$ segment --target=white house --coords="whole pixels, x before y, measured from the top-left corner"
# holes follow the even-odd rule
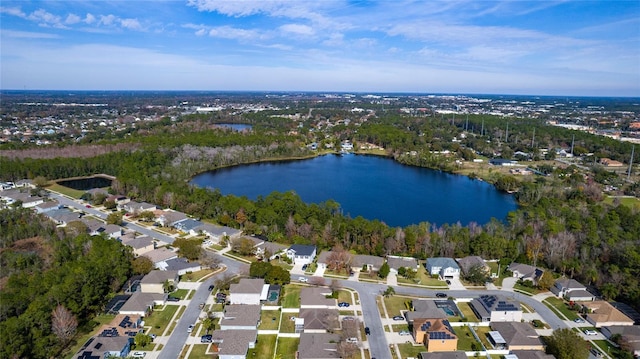
[[[438,275],[442,279],[448,279],[459,278],[460,274],[460,268],[454,259],[445,257],[436,257],[432,258],[428,258],[426,262],[426,268],[428,273],[432,275]]]
[[[572,301],[592,301],[595,297],[591,293],[587,291],[585,286],[573,279],[561,278],[556,280],[553,287],[550,288],[550,291],[557,296],[561,298],[565,298]]]
[[[269,285],[264,283],[264,279],[250,279],[242,278],[238,284],[232,284],[229,291],[230,301],[231,304],[236,304],[259,305],[262,300],[266,300],[268,295]]]
[[[304,245],[294,244],[289,247],[286,252],[287,257],[291,259],[295,264],[308,264],[312,263],[316,255],[317,250],[315,246],[311,245]]]

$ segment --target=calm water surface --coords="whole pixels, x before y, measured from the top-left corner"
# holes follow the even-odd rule
[[[508,212],[517,209],[513,196],[499,192],[492,186],[484,182],[433,170],[402,165],[388,158],[348,154],[344,156],[328,155],[306,160],[252,164],[222,169],[201,174],[193,178],[192,183],[199,186],[220,189],[221,193],[247,197],[254,200],[260,195],[265,196],[274,191],[283,192],[294,190],[306,203],[319,203],[332,199],[341,204],[344,214],[353,217],[361,216],[368,219],[378,219],[392,226],[403,226],[425,222],[439,224],[460,222],[465,225],[471,222],[486,223],[493,217],[504,221]]]

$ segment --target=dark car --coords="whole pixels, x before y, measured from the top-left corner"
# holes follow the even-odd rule
[[[345,302],[342,302],[338,303],[338,306],[341,307],[349,307],[350,305],[349,303]]]
[[[365,333],[366,335],[370,335],[370,329],[369,327],[365,327]]]
[[[208,288],[209,291],[212,291],[214,289],[214,285],[210,285]]]
[[[306,265],[305,263],[302,267],[302,269],[303,271],[307,269],[308,267],[307,263]]]
[[[203,335],[201,338],[201,343],[212,343],[212,335],[210,334],[206,335]]]
[[[169,296],[167,299],[167,301],[172,302],[177,302],[181,299],[178,298]]]
[[[436,297],[441,298],[445,298],[448,296],[444,293],[436,293]]]
[[[446,284],[449,285],[451,285],[451,281],[450,280],[446,280]]]
[[[393,320],[399,321],[404,320],[406,319],[402,316],[395,316],[394,315]]]

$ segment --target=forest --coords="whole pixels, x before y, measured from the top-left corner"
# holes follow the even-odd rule
[[[39,176],[54,179],[102,173],[117,176],[111,190],[135,199],[183,211],[198,218],[212,219],[221,224],[241,228],[246,234],[261,234],[273,241],[284,243],[316,244],[325,250],[339,244],[355,253],[379,255],[405,255],[423,259],[432,256],[462,257],[468,255],[479,255],[485,258],[507,259],[545,267],[598,288],[606,299],[622,300],[640,309],[640,215],[637,209],[603,199],[602,185],[610,183],[630,187],[619,174],[594,176],[601,169],[595,164],[589,172],[576,167],[540,165],[539,170],[549,175],[516,180],[511,176],[494,176],[488,179],[498,187],[515,191],[520,207],[503,220],[495,220],[483,225],[454,223],[437,226],[425,222],[403,228],[393,228],[380,221],[342,215],[336,202],[305,204],[295,193],[275,193],[254,200],[191,186],[187,183],[194,174],[222,167],[255,162],[308,157],[318,155],[305,146],[312,142],[324,143],[350,139],[355,143],[366,142],[385,147],[386,155],[407,164],[450,171],[455,170],[455,159],[469,160],[477,156],[508,157],[516,151],[528,152],[543,160],[540,148],[565,148],[574,142],[574,151],[583,154],[592,153],[594,159],[606,157],[627,161],[630,156],[630,145],[607,138],[545,125],[538,120],[481,116],[473,116],[455,121],[437,117],[419,117],[391,114],[321,129],[316,120],[305,120],[299,123],[273,117],[266,112],[233,118],[254,125],[253,132],[235,132],[214,127],[216,119],[202,115],[188,117],[176,122],[141,129],[139,133],[124,140],[133,145],[80,161],[72,157],[49,159],[0,157],[0,176],[4,181]],[[323,110],[326,115],[344,119],[347,113]],[[451,150],[453,156],[435,156],[433,151]],[[418,156],[406,157],[408,151],[415,151]],[[461,141],[451,142],[455,136]]]

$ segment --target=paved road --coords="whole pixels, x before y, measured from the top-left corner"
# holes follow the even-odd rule
[[[171,334],[165,346],[158,357],[158,359],[173,359],[178,358],[190,334],[187,331],[189,325],[196,323],[201,311],[199,307],[199,303],[204,303],[210,294],[208,287],[213,284],[217,279],[222,278],[227,275],[234,275],[240,273],[248,273],[249,266],[248,265],[217,254],[213,254],[223,265],[227,267],[226,271],[217,274],[203,282],[197,290],[190,303]]]

